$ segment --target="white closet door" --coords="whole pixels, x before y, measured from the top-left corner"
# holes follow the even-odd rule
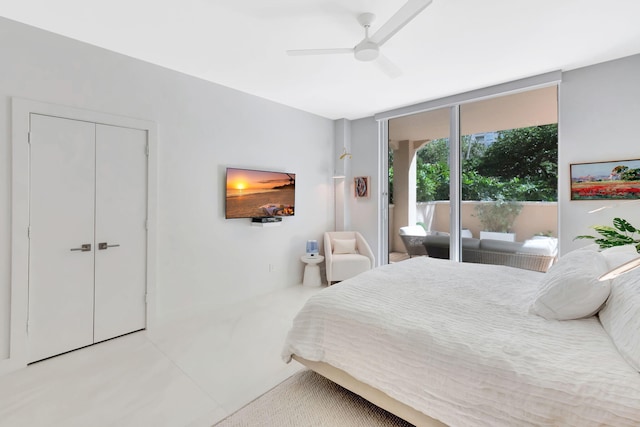
[[[94,124],[33,114],[31,118],[30,151],[30,218],[28,362],[36,361],[93,343],[94,255],[93,239],[94,235]],[[91,244],[91,251],[71,250],[80,248],[82,244]]]
[[[103,125],[96,125],[96,232],[95,317],[94,333],[96,342],[145,328],[146,322],[146,242],[147,194],[147,158],[146,153],[147,131]]]

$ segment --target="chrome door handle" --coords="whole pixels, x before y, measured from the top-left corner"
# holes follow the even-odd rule
[[[91,244],[82,244],[80,248],[71,248],[70,251],[83,251],[81,252],[91,251]]]
[[[116,244],[110,245],[106,242],[103,242],[98,244],[98,249],[101,250],[105,250],[111,247],[119,247],[120,245],[121,244]]]

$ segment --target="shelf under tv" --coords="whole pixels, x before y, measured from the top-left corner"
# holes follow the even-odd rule
[[[278,226],[282,224],[282,217],[253,217],[250,225],[260,227],[265,227]]]
[[[267,222],[265,223],[251,222],[251,226],[256,227],[271,227],[278,226],[282,225],[282,222]]]

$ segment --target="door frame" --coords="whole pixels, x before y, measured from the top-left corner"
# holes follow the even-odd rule
[[[148,153],[147,224],[147,302],[146,321],[147,329],[152,329],[155,321],[156,305],[157,190],[157,131],[155,122],[88,110],[12,97],[12,170],[11,231],[11,281],[9,358],[0,362],[0,375],[23,368],[27,365],[27,346],[29,243],[28,231],[29,223],[29,166],[29,141],[30,117],[32,113],[68,119],[142,130],[147,132]]]

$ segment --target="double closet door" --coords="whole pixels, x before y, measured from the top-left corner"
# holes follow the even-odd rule
[[[146,324],[147,194],[147,131],[119,127],[31,113],[30,117],[29,268],[28,337],[28,359],[30,363],[144,328]]]

